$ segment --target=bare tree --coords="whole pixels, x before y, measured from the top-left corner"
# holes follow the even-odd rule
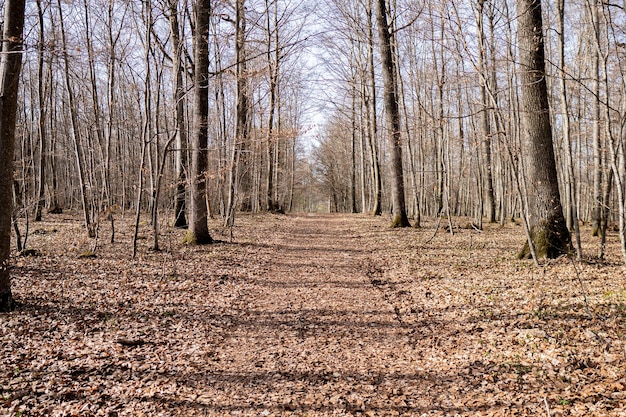
[[[545,69],[543,25],[542,18],[541,0],[518,0],[518,31],[521,90],[521,108],[523,120],[522,131],[522,144],[526,160],[527,174],[527,195],[529,203],[529,221],[531,240],[538,258],[554,258],[568,252],[570,245],[570,234],[567,228],[561,205],[551,127]],[[526,257],[530,256],[530,247],[528,242],[519,257]]]
[[[2,42],[0,61],[0,311],[8,311],[12,309],[14,304],[12,296],[9,266],[11,227],[11,216],[13,204],[13,166],[15,131],[19,81],[22,58],[22,35],[23,31],[25,0],[7,0],[4,4],[4,14]]]
[[[41,0],[36,0],[39,30],[39,36],[37,46],[38,57],[37,62],[37,101],[39,117],[38,120],[39,158],[39,166],[35,214],[35,221],[42,221],[42,209],[44,204],[45,188],[45,178],[47,149],[46,128],[46,116],[44,82],[44,49],[45,45],[44,24],[43,12]]]
[[[208,159],[208,101],[209,79],[209,63],[208,59],[209,45],[209,18],[211,10],[211,0],[198,0],[194,6],[195,18],[194,49],[194,114],[192,139],[193,143],[191,171],[191,204],[189,229],[186,241],[193,244],[207,244],[213,242],[208,230],[208,211],[206,195]]]
[[[267,61],[269,81],[269,104],[266,141],[266,162],[267,166],[266,189],[266,206],[268,211],[276,211],[280,209],[275,197],[275,157],[277,146],[277,139],[274,134],[275,132],[275,121],[277,106],[277,94],[280,59],[278,13],[278,5],[276,0],[273,4],[271,8],[269,0],[265,0],[266,14],[267,46]]]
[[[565,163],[566,167],[564,175],[565,179],[566,209],[566,221],[570,224],[569,229],[573,230],[575,238],[577,255],[578,259],[582,259],[582,250],[578,220],[576,188],[576,179],[574,175],[574,165],[572,155],[571,133],[569,107],[566,82],[565,63],[565,49],[564,26],[565,15],[564,0],[557,0],[556,9],[558,43],[559,69],[559,84],[561,111],[564,153]]]
[[[249,200],[250,181],[249,168],[250,159],[249,135],[250,131],[249,118],[249,93],[246,48],[246,25],[245,0],[236,0],[235,32],[236,102],[235,142],[232,148],[231,166],[229,173],[229,193],[226,219],[225,224],[229,226],[233,225],[239,196],[247,198],[241,205],[243,209],[250,210],[251,204]]]
[[[600,51],[601,39],[598,12],[599,2],[596,0],[588,2],[589,15],[590,15],[593,44],[591,56],[591,67],[593,82],[593,105],[592,109],[593,121],[592,139],[593,145],[593,201],[591,221],[592,225],[592,236],[599,236],[601,231],[602,209],[603,158],[602,156],[601,119],[600,74]]]
[[[483,137],[481,142],[484,161],[484,200],[487,218],[488,223],[492,223],[496,221],[496,213],[492,169],[492,147],[490,119],[490,107],[486,84],[489,79],[486,67],[486,52],[487,48],[483,24],[484,10],[484,0],[478,0],[476,4],[476,19],[478,39],[478,69],[482,74],[480,78],[480,89],[481,103],[483,106],[481,117],[481,123]],[[482,216],[484,210],[481,210],[480,216]],[[482,218],[479,223],[482,225]]]
[[[78,117],[78,106],[73,84],[70,75],[70,60],[68,51],[68,47],[61,0],[57,0],[59,18],[64,65],[64,75],[66,92],[70,111],[71,130],[70,130],[73,141],[74,150],[79,181],[81,201],[83,210],[83,218],[86,231],[90,237],[95,237],[95,227],[92,217],[92,208],[89,201],[87,181],[85,175],[83,148]]]
[[[399,106],[397,97],[398,91],[395,64],[392,54],[391,34],[387,16],[387,6],[385,0],[377,0],[376,17],[379,35],[384,85],[384,100],[386,113],[387,127],[389,132],[392,157],[391,168],[392,173],[393,227],[410,227],[405,205],[404,184],[402,157],[402,150]]]
[[[367,125],[367,132],[371,152],[373,183],[373,207],[371,211],[373,215],[380,216],[382,213],[382,181],[380,165],[380,153],[378,147],[378,135],[377,104],[376,83],[374,59],[374,45],[375,41],[374,37],[373,24],[374,15],[373,11],[374,5],[374,0],[367,0],[366,8],[367,18],[367,38],[368,48],[367,52],[368,56],[367,63],[367,82],[369,91],[369,95],[365,95],[366,102],[365,106]]]

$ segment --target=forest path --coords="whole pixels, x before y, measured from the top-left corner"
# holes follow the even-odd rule
[[[232,378],[214,380],[215,387],[229,394],[241,409],[251,408],[260,412],[302,411],[306,413],[363,412],[388,414],[425,411],[433,402],[433,397],[425,395],[434,383],[429,376],[416,374],[416,351],[408,344],[410,328],[404,324],[379,287],[381,280],[372,263],[373,249],[369,246],[375,241],[362,226],[369,221],[364,217],[362,223],[346,222],[345,217],[313,215],[309,216],[290,216],[261,243],[248,246],[256,262],[263,261],[239,305],[246,305],[219,354],[225,358],[223,372]]]
[[[447,416],[626,415],[626,340],[624,272],[615,235],[609,250],[613,264],[576,264],[565,258],[538,269],[530,262],[513,258],[523,239],[520,225],[488,225],[482,232],[457,226],[454,234],[438,231],[432,218],[422,229],[391,229],[387,218],[358,215],[239,215],[234,231],[234,242],[200,246],[182,245],[185,230],[168,229],[162,237],[164,252],[150,251],[150,239],[141,239],[137,259],[129,259],[133,227],[121,222],[117,243],[100,245],[95,258],[83,259],[78,255],[94,243],[84,235],[80,218],[56,214],[37,226],[29,241],[42,255],[15,259],[13,288],[19,302],[17,310],[0,316],[0,416],[28,415],[179,416]],[[211,227],[215,237],[224,240],[216,218]],[[141,236],[152,236],[147,222],[140,230]],[[465,225],[468,219],[455,219],[456,225]]]

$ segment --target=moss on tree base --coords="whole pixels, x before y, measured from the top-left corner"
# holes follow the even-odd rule
[[[545,226],[536,226],[531,232],[531,238],[534,246],[535,254],[538,259],[554,259],[570,252],[570,242],[569,233],[564,236],[551,230]],[[517,256],[518,259],[532,259],[532,255],[530,249],[528,241],[526,241],[522,249]]]
[[[213,243],[213,239],[209,236],[202,238],[198,238],[195,233],[193,233],[190,229],[185,236],[182,242],[183,244],[192,245],[202,245],[209,244]]]
[[[400,215],[400,214],[394,216],[391,226],[393,228],[398,228],[411,227],[411,225],[406,215]]]

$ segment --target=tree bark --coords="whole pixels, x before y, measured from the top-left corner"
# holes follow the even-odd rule
[[[554,258],[568,252],[570,245],[570,236],[563,213],[560,198],[550,118],[546,80],[542,23],[541,0],[518,0],[518,33],[521,88],[522,142],[524,154],[527,159],[527,190],[529,206],[529,226],[532,242],[538,258]],[[530,252],[528,243],[519,255],[522,259],[529,257]]]
[[[245,6],[245,0],[236,0],[235,32],[236,84],[236,110],[235,133],[229,178],[229,193],[225,226],[233,226],[237,207],[237,201],[243,196],[244,200],[241,204],[241,210],[250,211],[251,203],[250,197],[249,154],[249,110],[247,68],[247,62],[245,46],[246,27]]]
[[[63,15],[61,0],[57,0],[59,15],[59,19],[64,65],[64,76],[70,114],[71,130],[71,134],[73,141],[80,188],[81,198],[85,228],[90,238],[95,238],[95,226],[92,221],[91,210],[88,194],[88,186],[85,176],[84,159],[81,141],[81,136],[78,118],[78,108],[74,91],[70,76],[70,66]]]
[[[369,0],[367,4],[368,24],[368,59],[369,81],[371,92],[371,97],[366,104],[366,109],[368,121],[368,134],[371,152],[374,190],[373,191],[374,203],[371,211],[373,215],[378,216],[382,215],[382,182],[380,168],[380,158],[377,140],[378,140],[377,107],[376,80],[375,75],[374,52],[373,15],[373,0]]]
[[[2,42],[2,53],[0,57],[0,312],[10,311],[14,306],[11,289],[9,266],[11,227],[11,218],[13,198],[13,173],[14,141],[19,81],[22,59],[22,35],[23,31],[25,0],[7,0],[4,5],[5,9]]]
[[[386,113],[386,117],[390,138],[392,164],[391,168],[392,176],[393,227],[410,227],[405,205],[404,184],[402,160],[402,149],[400,125],[400,115],[397,94],[397,85],[395,63],[392,56],[391,37],[387,16],[386,0],[377,0],[376,16],[380,41],[380,50],[381,54],[384,88],[384,101]]]
[[[175,221],[174,226],[178,228],[188,228],[186,213],[186,166],[187,142],[185,120],[185,91],[183,83],[182,46],[178,16],[177,0],[170,0],[169,11],[170,15],[169,17],[172,47],[173,53],[174,78],[175,82],[174,91],[174,95],[176,140],[175,161],[176,176],[177,180],[175,198]]]
[[[576,178],[574,174],[572,153],[571,134],[568,97],[567,92],[565,68],[565,52],[564,23],[565,17],[564,0],[557,0],[556,5],[559,65],[559,79],[562,120],[563,142],[565,155],[566,175],[565,193],[570,198],[566,198],[568,214],[566,218],[566,223],[572,223],[570,228],[574,233],[576,245],[577,259],[582,259],[582,250],[578,220],[576,185]]]
[[[481,117],[481,123],[483,138],[481,142],[483,157],[484,155],[484,167],[485,171],[484,178],[484,201],[486,212],[487,222],[492,223],[496,222],[496,210],[494,192],[492,169],[492,136],[489,111],[490,107],[487,92],[487,80],[489,79],[486,68],[486,43],[483,25],[484,7],[484,0],[478,0],[476,11],[476,18],[479,47],[478,64],[478,71],[482,73],[480,89],[481,103],[483,106]]]
[[[600,78],[600,56],[599,52],[600,44],[600,32],[598,17],[598,1],[594,0],[588,4],[595,45],[591,59],[591,68],[593,79],[593,106],[591,111],[593,119],[592,141],[593,145],[593,201],[591,223],[593,236],[599,236],[602,218],[602,211],[603,162],[602,154],[601,125]]]
[[[37,183],[37,197],[35,211],[35,221],[42,221],[42,211],[45,200],[45,181],[46,159],[47,153],[46,128],[45,118],[47,113],[45,107],[44,76],[44,51],[45,45],[43,8],[42,10],[41,0],[36,0],[38,20],[39,34],[37,48],[38,55],[37,62],[37,103],[39,107],[38,131],[39,147],[39,167]]]
[[[267,15],[266,27],[267,33],[267,54],[269,85],[269,99],[268,122],[266,141],[266,164],[267,168],[266,187],[266,206],[268,211],[273,212],[280,209],[275,197],[276,194],[275,189],[277,185],[274,180],[275,172],[275,168],[274,164],[276,144],[277,140],[274,127],[277,108],[277,97],[278,79],[280,58],[279,37],[278,6],[274,1],[273,9],[270,13],[270,1],[266,0],[265,3]]]
[[[194,116],[193,127],[193,145],[191,171],[191,205],[189,230],[186,241],[191,244],[207,244],[213,242],[208,230],[208,211],[206,197],[208,158],[208,82],[209,74],[208,49],[209,35],[208,31],[211,6],[211,0],[197,0],[195,7],[194,60],[194,105],[193,112]]]

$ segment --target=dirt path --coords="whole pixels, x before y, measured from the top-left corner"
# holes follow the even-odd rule
[[[296,217],[275,232],[269,243],[260,245],[261,257],[268,260],[267,268],[254,277],[254,286],[247,291],[246,310],[238,319],[226,344],[218,349],[225,363],[210,379],[212,387],[228,394],[234,400],[230,405],[238,409],[247,409],[261,413],[279,413],[284,410],[328,415],[344,412],[364,412],[389,414],[420,411],[419,396],[406,396],[417,388],[425,389],[432,384],[415,373],[415,353],[407,343],[407,328],[401,324],[393,308],[384,298],[383,292],[374,285],[370,269],[371,250],[357,230],[351,229],[342,218],[326,216]]]

